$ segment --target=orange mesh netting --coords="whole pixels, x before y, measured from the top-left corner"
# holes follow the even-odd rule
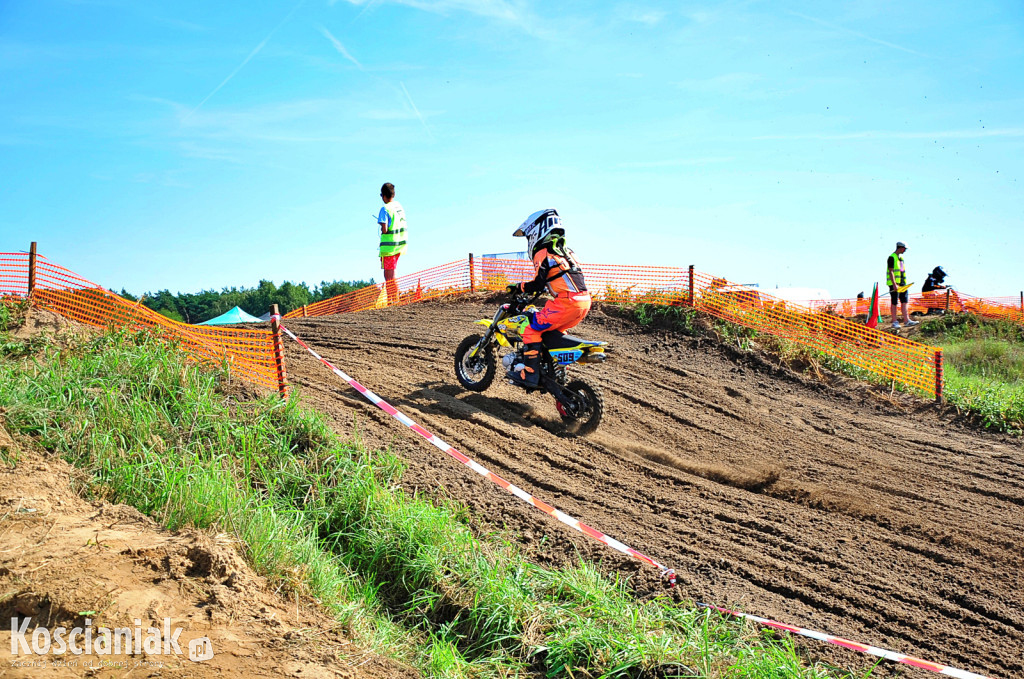
[[[932,396],[936,393],[936,349],[853,322],[839,316],[866,313],[868,300],[839,300],[827,304],[803,305],[780,300],[755,288],[737,285],[702,272],[673,267],[585,264],[587,284],[596,300],[617,303],[646,303],[677,306],[688,305],[714,316],[792,341]],[[75,320],[101,326],[158,327],[179,339],[190,353],[203,358],[233,357],[233,367],[242,377],[271,388],[277,385],[271,332],[264,330],[233,330],[188,325],[171,321],[137,304],[133,304],[41,258],[38,264],[36,302]],[[384,284],[373,285],[290,311],[285,318],[332,315],[413,302],[477,290],[501,291],[508,284],[534,278],[532,263],[526,260],[482,258],[471,261],[460,260],[397,278],[390,289]],[[21,294],[27,289],[27,255],[0,255],[0,293]],[[956,309],[985,314],[1019,313],[1005,306],[955,293]],[[938,298],[914,297],[918,305],[946,306],[945,292]]]
[[[403,305],[418,301],[466,292],[470,290],[470,276],[468,260],[460,260],[396,278],[391,292],[383,283],[369,286],[290,311],[283,318],[293,318],[307,316],[321,316],[352,312],[384,307],[389,305]]]
[[[189,325],[171,320],[137,303],[130,302],[64,268],[51,263],[40,255],[36,262],[35,287],[31,298],[34,305],[57,313],[67,318],[92,326],[126,328],[134,330],[150,329],[179,342],[184,351],[196,359],[219,362],[228,359],[232,374],[264,387],[277,388],[278,382],[271,332],[267,329],[234,329]],[[28,293],[28,255],[0,253],[0,295],[23,297]]]
[[[29,253],[0,253],[0,297],[22,297],[26,295],[28,290],[29,262]],[[44,259],[40,255],[37,259]]]
[[[824,311],[816,311],[806,306],[784,302],[754,288],[737,285],[702,272],[694,271],[691,285],[690,271],[682,268],[591,264],[583,264],[587,285],[594,299],[609,302],[689,306],[693,295],[692,306],[716,317],[792,341],[933,396],[936,390],[935,348],[917,343],[898,336],[875,330]],[[478,274],[477,288],[498,290],[508,283],[533,278],[533,268],[529,261],[490,259]]]
[[[925,313],[931,310],[940,310],[958,313],[968,312],[983,317],[1012,322],[1024,325],[1024,313],[1019,304],[1019,298],[1007,297],[994,297],[982,298],[951,290],[940,290],[908,295],[908,313]],[[870,299],[860,298],[806,301],[801,304],[817,310],[824,310],[848,317],[859,315],[866,315],[869,311]],[[879,304],[883,319],[888,318],[890,310],[890,294],[886,291],[879,291]]]

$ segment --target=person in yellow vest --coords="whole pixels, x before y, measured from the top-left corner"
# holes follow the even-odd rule
[[[391,183],[383,183],[380,195],[384,203],[378,215],[378,223],[380,227],[380,238],[379,253],[384,274],[386,290],[389,304],[397,304],[399,300],[399,289],[395,277],[398,259],[405,252],[407,245],[406,219],[403,206],[395,198],[395,186]]]
[[[897,301],[901,306],[903,324],[907,327],[917,325],[917,321],[910,320],[908,312],[908,292],[905,288],[902,292],[898,289],[907,285],[905,263],[902,255],[906,252],[907,248],[903,242],[897,242],[895,251],[887,258],[887,278],[891,299],[891,310],[892,328],[897,330],[901,327],[897,315]]]

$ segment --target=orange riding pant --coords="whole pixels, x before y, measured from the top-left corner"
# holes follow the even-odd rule
[[[543,308],[536,313],[523,334],[523,339],[525,344],[541,342],[543,333],[551,331],[566,331],[576,326],[582,321],[589,311],[591,306],[591,299],[588,291],[571,295],[562,294],[547,302]]]

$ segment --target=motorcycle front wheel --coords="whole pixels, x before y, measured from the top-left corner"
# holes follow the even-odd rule
[[[487,389],[493,381],[496,370],[496,360],[493,345],[489,345],[480,351],[474,356],[470,356],[470,352],[483,337],[479,334],[474,334],[463,339],[455,351],[454,360],[455,374],[460,384],[467,390],[481,392]]]
[[[581,436],[585,436],[594,432],[599,425],[603,416],[604,405],[603,394],[600,388],[582,380],[577,379],[570,382],[563,387],[563,391],[577,402],[577,408],[571,409],[556,400],[556,406],[563,422],[569,432]]]

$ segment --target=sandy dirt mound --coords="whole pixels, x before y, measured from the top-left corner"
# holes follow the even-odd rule
[[[907,399],[890,403],[856,385],[838,389],[806,380],[766,359],[661,331],[646,333],[629,322],[595,309],[575,334],[611,342],[614,352],[606,365],[577,368],[604,388],[607,412],[599,431],[587,440],[565,437],[550,396],[526,395],[499,380],[484,394],[469,393],[458,386],[452,368],[453,349],[462,338],[481,329],[471,322],[492,315],[495,307],[481,297],[323,318],[290,320],[286,324],[324,356],[430,430],[498,474],[570,514],[678,570],[682,597],[739,607],[750,612],[1004,678],[1024,674],[1024,552],[1024,452],[1020,440],[960,427],[927,403]],[[657,573],[563,527],[442,454],[361,397],[291,341],[287,342],[288,372],[306,402],[331,415],[342,432],[349,433],[354,421],[368,444],[389,445],[408,462],[407,489],[450,495],[470,505],[477,519],[516,530],[526,548],[542,563],[562,563],[580,554],[603,561],[606,568],[632,576],[640,594],[661,589]],[[807,652],[843,666],[864,669],[872,659],[807,641]]]
[[[12,333],[15,338],[23,340],[30,340],[44,336],[51,338],[63,346],[83,337],[95,335],[97,329],[65,318],[60,315],[47,310],[34,307],[30,307],[27,311],[19,326]]]
[[[190,530],[169,534],[132,507],[80,500],[68,483],[75,471],[62,461],[22,452],[16,468],[0,468],[0,676],[7,677],[207,677],[220,676],[376,679],[419,676],[412,671],[356,649],[319,610],[302,601],[288,600],[276,594],[247,566],[229,537]],[[25,636],[30,645],[37,626],[56,634],[56,628],[85,627],[87,618],[98,636],[98,627],[134,629],[137,618],[143,631],[152,626],[162,631],[167,618],[170,630],[182,629],[177,639],[182,655],[148,653],[144,644],[138,654],[124,646],[120,655],[12,654],[11,619],[19,626],[30,619]],[[209,638],[214,657],[200,662],[190,661],[188,641]],[[14,445],[0,423],[0,446],[12,449]]]

